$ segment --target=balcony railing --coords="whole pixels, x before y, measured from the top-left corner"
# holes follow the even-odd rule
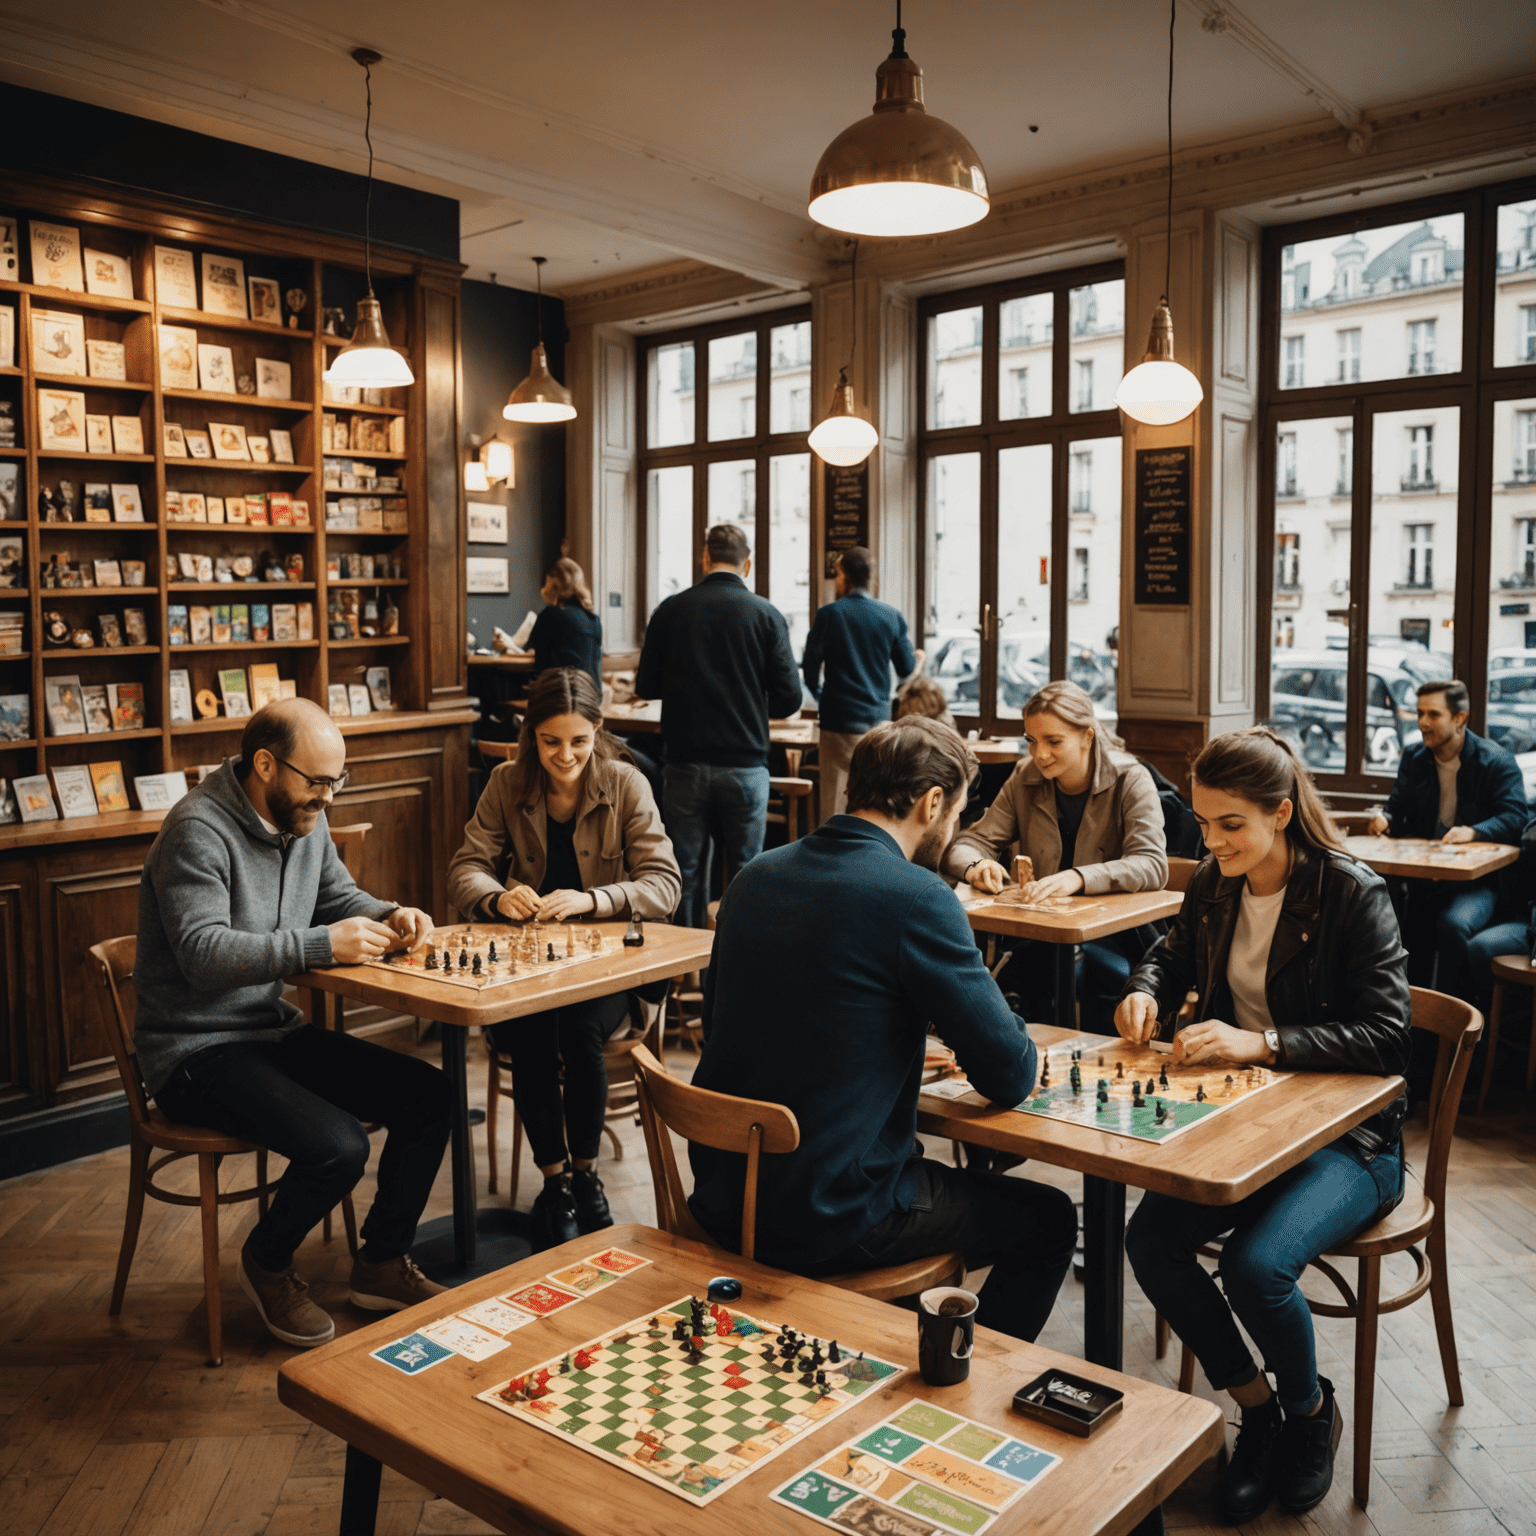
[[[1401,478],[1400,483],[1401,491],[1407,493],[1432,493],[1438,490],[1438,481],[1431,476],[1408,475]]]

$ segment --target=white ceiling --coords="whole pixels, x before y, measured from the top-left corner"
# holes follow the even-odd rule
[[[688,256],[792,288],[821,275],[827,252],[804,214],[807,184],[822,147],[872,104],[874,69],[889,47],[892,0],[654,0],[580,0],[562,5],[530,0],[157,0],[137,6],[93,0],[15,0],[0,12],[0,78],[355,171],[361,168],[362,77],[347,51],[364,44],[386,55],[374,74],[374,137],[381,176],[461,199],[462,256],[473,276],[531,288],[530,256],[548,255],[547,284],[555,292]],[[1536,67],[1536,7],[1527,0],[1480,0],[1473,8],[1427,0],[1183,0],[1178,17],[1174,141],[1184,147],[1316,120],[1528,74]],[[1168,10],[1157,0],[906,0],[907,48],[925,72],[928,104],[974,142],[995,192],[1156,151],[1162,145]]]

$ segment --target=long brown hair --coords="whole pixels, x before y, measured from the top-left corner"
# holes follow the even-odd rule
[[[594,611],[594,602],[583,571],[578,563],[567,557],[561,557],[546,572],[546,581],[554,584],[557,593],[556,602],[557,606],[567,606],[577,603],[589,612]]]
[[[607,762],[621,757],[621,743],[603,728],[601,698],[589,674],[577,668],[553,668],[542,673],[532,685],[519,736],[517,758],[509,767],[511,790],[516,804],[533,805],[548,791],[547,777],[538,753],[537,732],[540,724],[563,714],[577,714],[594,726],[593,762]]]
[[[1030,717],[1039,713],[1051,713],[1071,727],[1080,731],[1094,730],[1107,747],[1124,749],[1124,741],[1097,718],[1091,697],[1079,684],[1062,678],[1046,683],[1025,704],[1023,714],[1026,732]]]
[[[1288,838],[1316,850],[1343,850],[1342,842],[1306,769],[1289,741],[1268,727],[1256,726],[1215,736],[1192,763],[1191,776],[1202,785],[1252,802],[1267,814],[1273,814],[1283,800],[1290,799],[1294,812],[1285,830]]]

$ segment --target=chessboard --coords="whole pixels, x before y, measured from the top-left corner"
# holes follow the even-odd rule
[[[1214,1062],[1185,1065],[1173,1063],[1166,1052],[1117,1040],[1088,1046],[1067,1040],[1042,1051],[1036,1088],[1017,1110],[1153,1143],[1163,1143],[1285,1078],[1269,1069]],[[964,1078],[953,1078],[922,1090],[943,1097],[959,1097],[969,1090]]]
[[[464,925],[435,929],[428,944],[415,952],[393,951],[363,964],[449,985],[480,991],[541,977],[566,967],[578,966],[623,952],[620,938],[604,936],[600,929],[573,924],[542,924],[531,922],[525,925]]]
[[[694,1506],[701,1506],[853,1404],[868,1390],[901,1374],[905,1368],[875,1357],[690,1298],[682,1298],[654,1315],[631,1322],[479,1395],[477,1399],[666,1489]]]

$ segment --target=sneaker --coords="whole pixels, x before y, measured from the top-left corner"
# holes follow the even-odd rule
[[[310,1299],[308,1287],[292,1267],[280,1273],[270,1273],[257,1266],[243,1246],[238,1267],[238,1275],[241,1287],[257,1309],[266,1327],[280,1341],[301,1348],[315,1347],[330,1342],[335,1336],[335,1322]]]
[[[442,1293],[447,1288],[429,1280],[407,1255],[377,1263],[366,1262],[360,1257],[354,1260],[350,1278],[350,1299],[353,1304],[366,1310],[380,1312],[397,1312]]]
[[[571,1176],[579,1235],[585,1235],[612,1226],[613,1220],[602,1182],[595,1169],[577,1171]]]
[[[1218,1507],[1221,1519],[1229,1525],[1239,1525],[1257,1519],[1269,1505],[1275,1493],[1277,1451],[1285,1425],[1284,1417],[1277,1400],[1272,1395],[1263,1405],[1242,1410],[1236,1445],[1220,1478],[1218,1490]]]
[[[531,1212],[534,1240],[537,1251],[578,1239],[582,1235],[578,1220],[578,1211],[573,1189],[573,1177],[568,1165],[562,1173],[545,1178],[542,1190],[536,1198]]]
[[[1288,1515],[1300,1515],[1316,1507],[1329,1493],[1333,1477],[1335,1453],[1342,1434],[1342,1421],[1331,1382],[1326,1378],[1318,1377],[1324,1400],[1316,1414],[1304,1417],[1287,1415],[1276,1461],[1276,1492],[1280,1509]]]

